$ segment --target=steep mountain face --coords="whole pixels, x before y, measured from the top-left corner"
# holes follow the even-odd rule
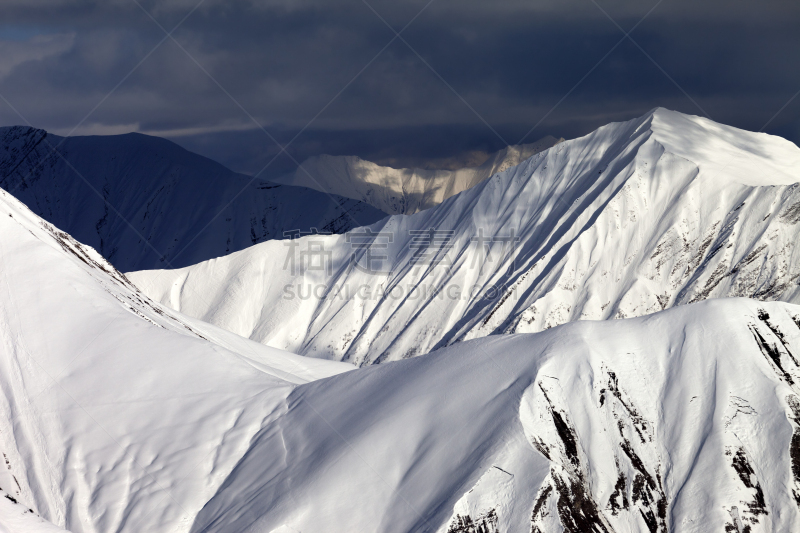
[[[77,533],[112,532],[187,532],[197,513],[219,488],[255,435],[265,424],[285,410],[285,398],[297,384],[347,371],[353,367],[305,358],[275,350],[171,311],[148,300],[94,250],[84,246],[35,215],[5,192],[0,190],[0,390],[0,454],[0,529],[12,532],[56,531],[55,523]]]
[[[640,319],[572,323],[534,335],[497,336],[463,343],[411,360],[368,368],[298,387],[289,395],[287,413],[257,434],[240,462],[194,523],[192,532],[216,531],[230,533],[352,531],[468,533],[529,532],[735,532],[798,531],[800,522],[800,306],[726,298],[685,306]]]
[[[381,166],[354,156],[334,156],[322,155],[307,159],[295,172],[274,181],[280,183],[306,187],[358,200],[389,214],[413,214],[440,204],[449,197],[471,188],[497,173],[519,164],[530,157],[563,141],[548,136],[535,143],[508,147],[491,155],[480,166],[453,170],[398,169]]]
[[[412,216],[394,216],[350,236],[310,237],[291,243],[263,243],[229,256],[178,270],[132,273],[130,279],[148,295],[170,307],[265,344],[310,356],[366,364],[407,358],[461,341],[499,333],[534,332],[572,321],[633,317],[709,298],[739,296],[800,303],[800,149],[786,140],[720,125],[704,119],[658,109],[638,119],[606,126],[585,137],[561,143],[428,210]]]
[[[64,139],[30,127],[0,128],[0,186],[21,200],[37,214],[95,249],[122,271],[184,266],[239,250],[266,240],[284,238],[284,232],[294,230],[339,233],[361,225],[373,223],[387,215],[363,203],[310,190],[257,181],[247,186],[251,178],[235,173],[212,161],[187,151],[164,139],[136,134],[100,137],[76,137]]]

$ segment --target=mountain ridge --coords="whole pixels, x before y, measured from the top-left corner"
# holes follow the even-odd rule
[[[290,250],[278,243],[266,243],[224,258],[177,270],[131,273],[131,279],[147,294],[165,305],[269,345],[310,356],[349,361],[359,365],[406,358],[464,340],[499,333],[535,332],[573,320],[624,318],[713,297],[740,296],[800,303],[800,254],[794,246],[800,239],[800,149],[785,140],[714,124],[705,119],[657,109],[635,120],[607,125],[584,137],[559,144],[429,210],[409,216],[393,216],[371,227],[373,235],[365,246],[356,247],[343,236],[298,241],[300,246],[321,245],[330,253],[330,275],[306,266],[293,274],[284,268]],[[447,250],[433,243],[419,245],[419,234],[432,228],[452,234]],[[730,166],[724,158],[693,162],[684,156],[720,147],[736,156]],[[450,258],[437,267],[415,264],[419,252],[438,259]],[[198,302],[182,291],[188,286],[209,296],[207,302]],[[385,257],[375,263],[375,273],[362,271],[369,254]],[[372,289],[367,298],[355,295],[361,285]],[[416,287],[438,298],[413,297]],[[515,238],[521,239],[512,251],[508,242]],[[391,234],[393,243],[374,235]],[[760,187],[744,184],[758,178]],[[489,242],[475,241],[482,234]],[[445,293],[452,286],[454,298]]]
[[[797,168],[800,161],[796,145],[788,140],[761,132],[750,132],[717,123],[705,117],[689,115],[673,112],[665,108],[657,107],[644,116],[650,118],[650,126],[655,138],[667,151],[688,160],[701,159],[706,163],[710,162],[718,168],[715,177],[725,171],[725,175],[744,185],[755,186],[788,185],[798,183],[798,176],[791,171]],[[760,180],[745,172],[738,172],[738,167],[734,163],[741,154],[732,150],[731,146],[759,159],[760,163],[770,168],[769,173]],[[698,151],[698,145],[702,145],[702,150]]]

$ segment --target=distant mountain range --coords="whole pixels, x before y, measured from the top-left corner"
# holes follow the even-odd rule
[[[411,216],[393,216],[372,226],[359,242],[344,236],[300,239],[294,249],[277,242],[263,243],[219,259],[176,270],[131,273],[130,279],[150,297],[172,308],[268,345],[309,356],[366,365],[404,359],[466,340],[504,333],[536,332],[571,321],[635,317],[710,298],[732,296],[800,303],[800,148],[782,138],[739,130],[703,119],[658,108],[635,120],[607,125],[586,136],[557,144],[428,210]],[[327,269],[308,261],[308,255],[324,249]]]
[[[0,186],[21,200],[38,215],[95,249],[122,271],[185,266],[240,250],[266,240],[283,239],[285,231],[342,233],[352,228],[373,223],[385,217],[385,213],[361,202],[308,189],[265,182],[235,173],[208,159],[188,151],[165,139],[137,134],[62,138],[37,129],[22,127],[0,128]]]
[[[479,166],[452,170],[402,169],[383,166],[352,156],[332,156],[324,155],[313,157],[303,162],[297,170],[273,181],[290,185],[301,186],[361,201],[389,214],[413,214],[440,204],[449,197],[471,188],[497,173],[519,164],[530,157],[563,141],[549,136],[535,143],[511,146],[492,154]]]

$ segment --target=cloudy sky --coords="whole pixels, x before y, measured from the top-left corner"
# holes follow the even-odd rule
[[[260,172],[287,143],[290,157],[281,156],[264,170],[264,177],[286,172],[294,161],[319,153],[352,154],[397,166],[441,164],[471,151],[490,151],[525,140],[531,142],[546,135],[576,137],[610,121],[632,119],[659,105],[751,130],[771,132],[800,144],[800,95],[800,50],[800,1],[681,0],[207,0],[1,0],[0,15],[0,125],[31,124],[59,134],[111,134],[135,131],[164,136],[242,172]]]

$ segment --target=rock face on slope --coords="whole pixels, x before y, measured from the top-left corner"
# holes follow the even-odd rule
[[[239,250],[266,240],[284,238],[284,232],[294,230],[338,233],[382,219],[385,214],[363,203],[306,189],[257,181],[247,185],[251,178],[235,173],[212,161],[187,151],[164,139],[137,134],[101,137],[76,137],[64,139],[41,130],[23,127],[0,128],[0,186],[21,200],[37,214],[98,251],[121,271],[184,266]]]
[[[348,361],[361,365],[407,358],[460,341],[499,333],[536,332],[570,321],[633,317],[710,298],[736,296],[800,303],[800,148],[781,138],[741,130],[658,108],[639,119],[606,126],[585,137],[561,143],[427,211],[411,216],[391,217],[371,227],[372,234],[355,239],[345,236],[300,239],[297,250],[278,243],[264,243],[227,257],[176,270],[133,273],[130,278],[148,295],[175,309],[269,345],[310,356]],[[327,269],[305,259],[324,248]]]
[[[281,183],[306,187],[358,200],[389,214],[413,214],[440,204],[449,197],[471,188],[497,173],[519,164],[530,157],[563,141],[550,137],[546,137],[535,143],[511,146],[492,154],[479,166],[453,170],[400,169],[381,166],[354,156],[334,156],[322,155],[307,159],[295,172],[274,181]]]
[[[497,336],[466,342],[411,360],[359,370],[296,388],[290,395],[286,414],[258,434],[231,475],[198,516],[192,530],[237,533],[350,531],[467,533],[532,532],[604,533],[739,532],[798,531],[800,522],[800,306],[740,299],[719,299],[676,308],[640,319],[572,323],[534,335]]]

